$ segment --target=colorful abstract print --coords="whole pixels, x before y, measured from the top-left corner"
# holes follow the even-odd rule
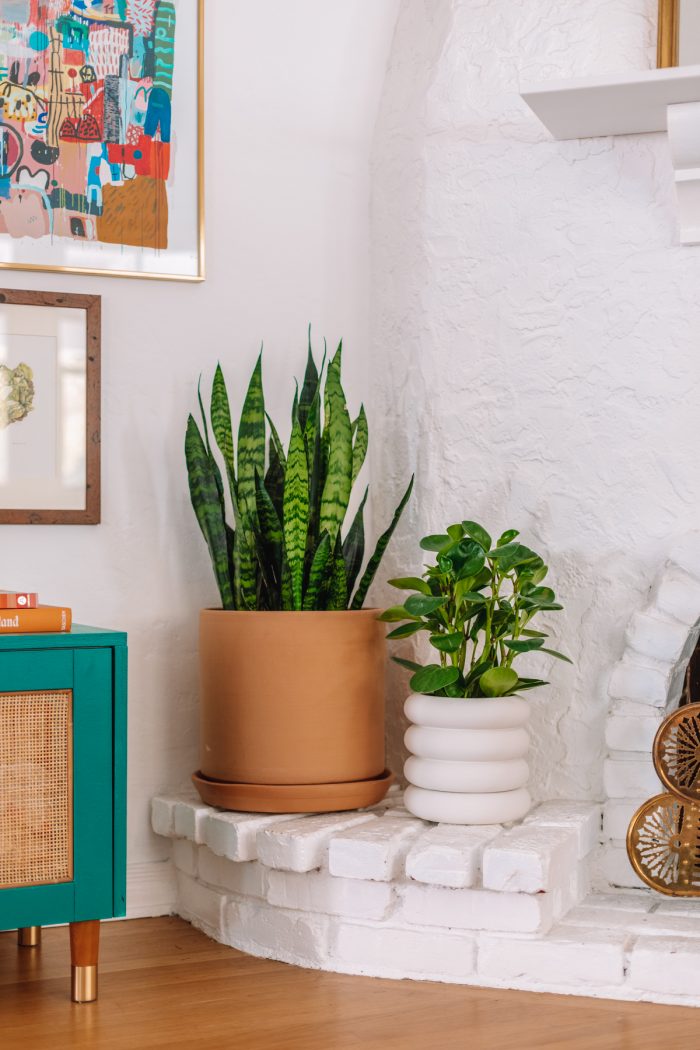
[[[168,180],[170,169],[176,14],[173,0],[0,0],[0,233],[16,238],[58,238],[162,250],[168,246]]]

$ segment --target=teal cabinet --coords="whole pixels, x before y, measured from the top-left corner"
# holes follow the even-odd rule
[[[98,920],[126,914],[126,743],[127,651],[125,634],[77,625],[70,634],[0,635],[0,929],[27,929],[49,924],[73,923],[72,938],[79,947]],[[96,969],[96,958],[84,966]],[[87,980],[88,993],[95,982]]]

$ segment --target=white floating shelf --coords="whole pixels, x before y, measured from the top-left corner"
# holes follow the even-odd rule
[[[700,101],[700,64],[666,69],[641,71],[637,73],[612,74],[601,77],[552,81],[522,86],[521,96],[556,140],[667,131],[667,106],[675,104]]]
[[[675,173],[681,224],[681,244],[700,244],[700,64],[680,67],[581,79],[551,81],[539,84],[523,85],[521,93],[523,99],[554,137],[559,140],[658,132],[667,132]]]

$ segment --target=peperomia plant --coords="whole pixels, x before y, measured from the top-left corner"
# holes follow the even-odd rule
[[[548,635],[529,626],[540,612],[562,610],[552,589],[541,584],[549,571],[542,558],[517,540],[517,530],[505,531],[494,546],[488,532],[474,521],[466,521],[449,526],[445,534],[426,536],[420,543],[421,549],[436,553],[436,564],[427,567],[422,576],[389,580],[396,589],[416,591],[402,605],[385,610],[380,619],[402,624],[387,636],[391,639],[403,639],[420,632],[429,632],[429,642],[439,654],[439,662],[425,666],[394,656],[398,663],[414,672],[410,684],[413,691],[437,696],[467,698],[507,696],[549,683],[539,679],[520,677],[512,665],[522,653],[539,651],[569,662],[568,657],[544,645]]]
[[[364,493],[349,528],[343,529],[353,489],[368,449],[368,424],[363,406],[351,421],[341,381],[342,343],[326,368],[325,355],[320,370],[315,365],[310,342],[304,382],[293,398],[291,438],[286,452],[265,409],[261,354],[252,373],[239,424],[235,449],[227,389],[220,364],[214,376],[210,408],[211,429],[224,466],[227,487],[210,442],[208,422],[200,394],[202,432],[191,414],[188,419],[185,448],[191,500],[210,555],[224,610],[335,610],[360,609],[413,487],[413,478],[362,573],[365,554],[364,511],[368,490]],[[229,505],[234,524],[226,522]]]

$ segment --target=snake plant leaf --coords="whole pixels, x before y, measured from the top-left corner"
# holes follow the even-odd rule
[[[268,467],[264,482],[265,488],[281,521],[283,512],[283,498],[284,480],[286,465],[286,456],[276,428],[270,416],[266,412],[266,417],[270,430],[268,453]]]
[[[294,610],[294,603],[292,581],[291,573],[286,555],[283,555],[282,574],[282,588],[281,592],[282,598],[281,605],[281,609],[285,611],[290,611]]]
[[[319,608],[318,602],[325,576],[331,552],[330,536],[324,531],[312,560],[306,592],[304,596],[303,609],[309,611]]]
[[[342,551],[346,569],[348,594],[352,594],[364,559],[365,547],[364,518],[364,510],[368,495],[369,487],[367,487],[342,547]]]
[[[414,476],[412,476],[408,486],[394,514],[392,521],[386,531],[380,536],[373,554],[362,577],[351,603],[351,608],[356,609],[362,608],[366,596],[386,550],[412,492],[414,483]]]
[[[348,585],[347,576],[340,537],[339,533],[336,538],[336,546],[333,554],[333,558],[328,609],[337,611],[348,609]]]
[[[293,401],[292,410],[292,423],[297,419],[299,414],[299,388],[297,380],[295,378],[295,393]]]
[[[308,413],[304,433],[304,437],[309,475],[309,517],[307,537],[307,566],[310,567],[310,563],[320,541],[320,500],[323,487],[321,437],[320,390],[317,391]]]
[[[247,530],[252,528],[256,512],[255,477],[256,468],[263,475],[265,470],[266,430],[265,410],[262,377],[262,351],[254,368],[244,403],[238,431],[238,478],[237,491],[239,506]]]
[[[274,609],[279,607],[281,595],[283,544],[283,531],[278,514],[259,472],[256,472],[256,499],[259,528],[259,541],[258,545],[260,569],[265,579],[269,595],[268,607]]]
[[[328,531],[334,545],[346,515],[352,484],[352,426],[340,377],[342,350],[340,346],[328,369],[325,390],[328,408],[328,418],[327,429],[329,441],[328,469],[322,493],[319,526],[321,531]]]
[[[284,491],[284,503],[283,526],[285,551],[291,575],[293,608],[301,611],[309,508],[309,480],[305,446],[298,415],[294,421],[288,452]]]
[[[237,472],[238,476],[236,490],[240,520],[236,530],[240,538],[240,590],[244,607],[256,609],[258,586],[258,563],[255,551],[255,535],[257,516],[257,508],[255,482],[255,472],[264,473],[266,435],[264,398],[262,380],[262,350],[253,371],[244,403],[238,431]]]
[[[352,485],[354,485],[366,458],[369,437],[368,432],[368,424],[364,406],[361,406],[358,416],[353,425],[353,435],[354,439],[352,465]]]
[[[285,471],[286,460],[282,463],[272,437],[269,439],[268,468],[264,480],[265,488],[280,519],[283,513],[283,498]]]
[[[197,395],[201,418],[204,438],[204,443],[207,453],[211,456],[211,450],[207,420],[201,392],[201,387],[202,377],[200,373],[197,388]]]
[[[320,379],[319,373],[313,357],[311,342],[311,328],[309,324],[308,333],[308,353],[306,369],[298,404],[298,409],[300,424],[303,432],[305,429],[309,411],[319,389]]]
[[[234,599],[230,575],[229,544],[222,507],[214,474],[211,468],[211,458],[194,419],[191,414],[188,419],[185,443],[185,452],[191,500],[201,530],[208,547],[223,608],[234,609]]]
[[[231,421],[230,408],[226,385],[220,363],[218,362],[212,385],[210,408],[210,416],[215,440],[223,458],[230,486],[235,484],[234,448]]]

